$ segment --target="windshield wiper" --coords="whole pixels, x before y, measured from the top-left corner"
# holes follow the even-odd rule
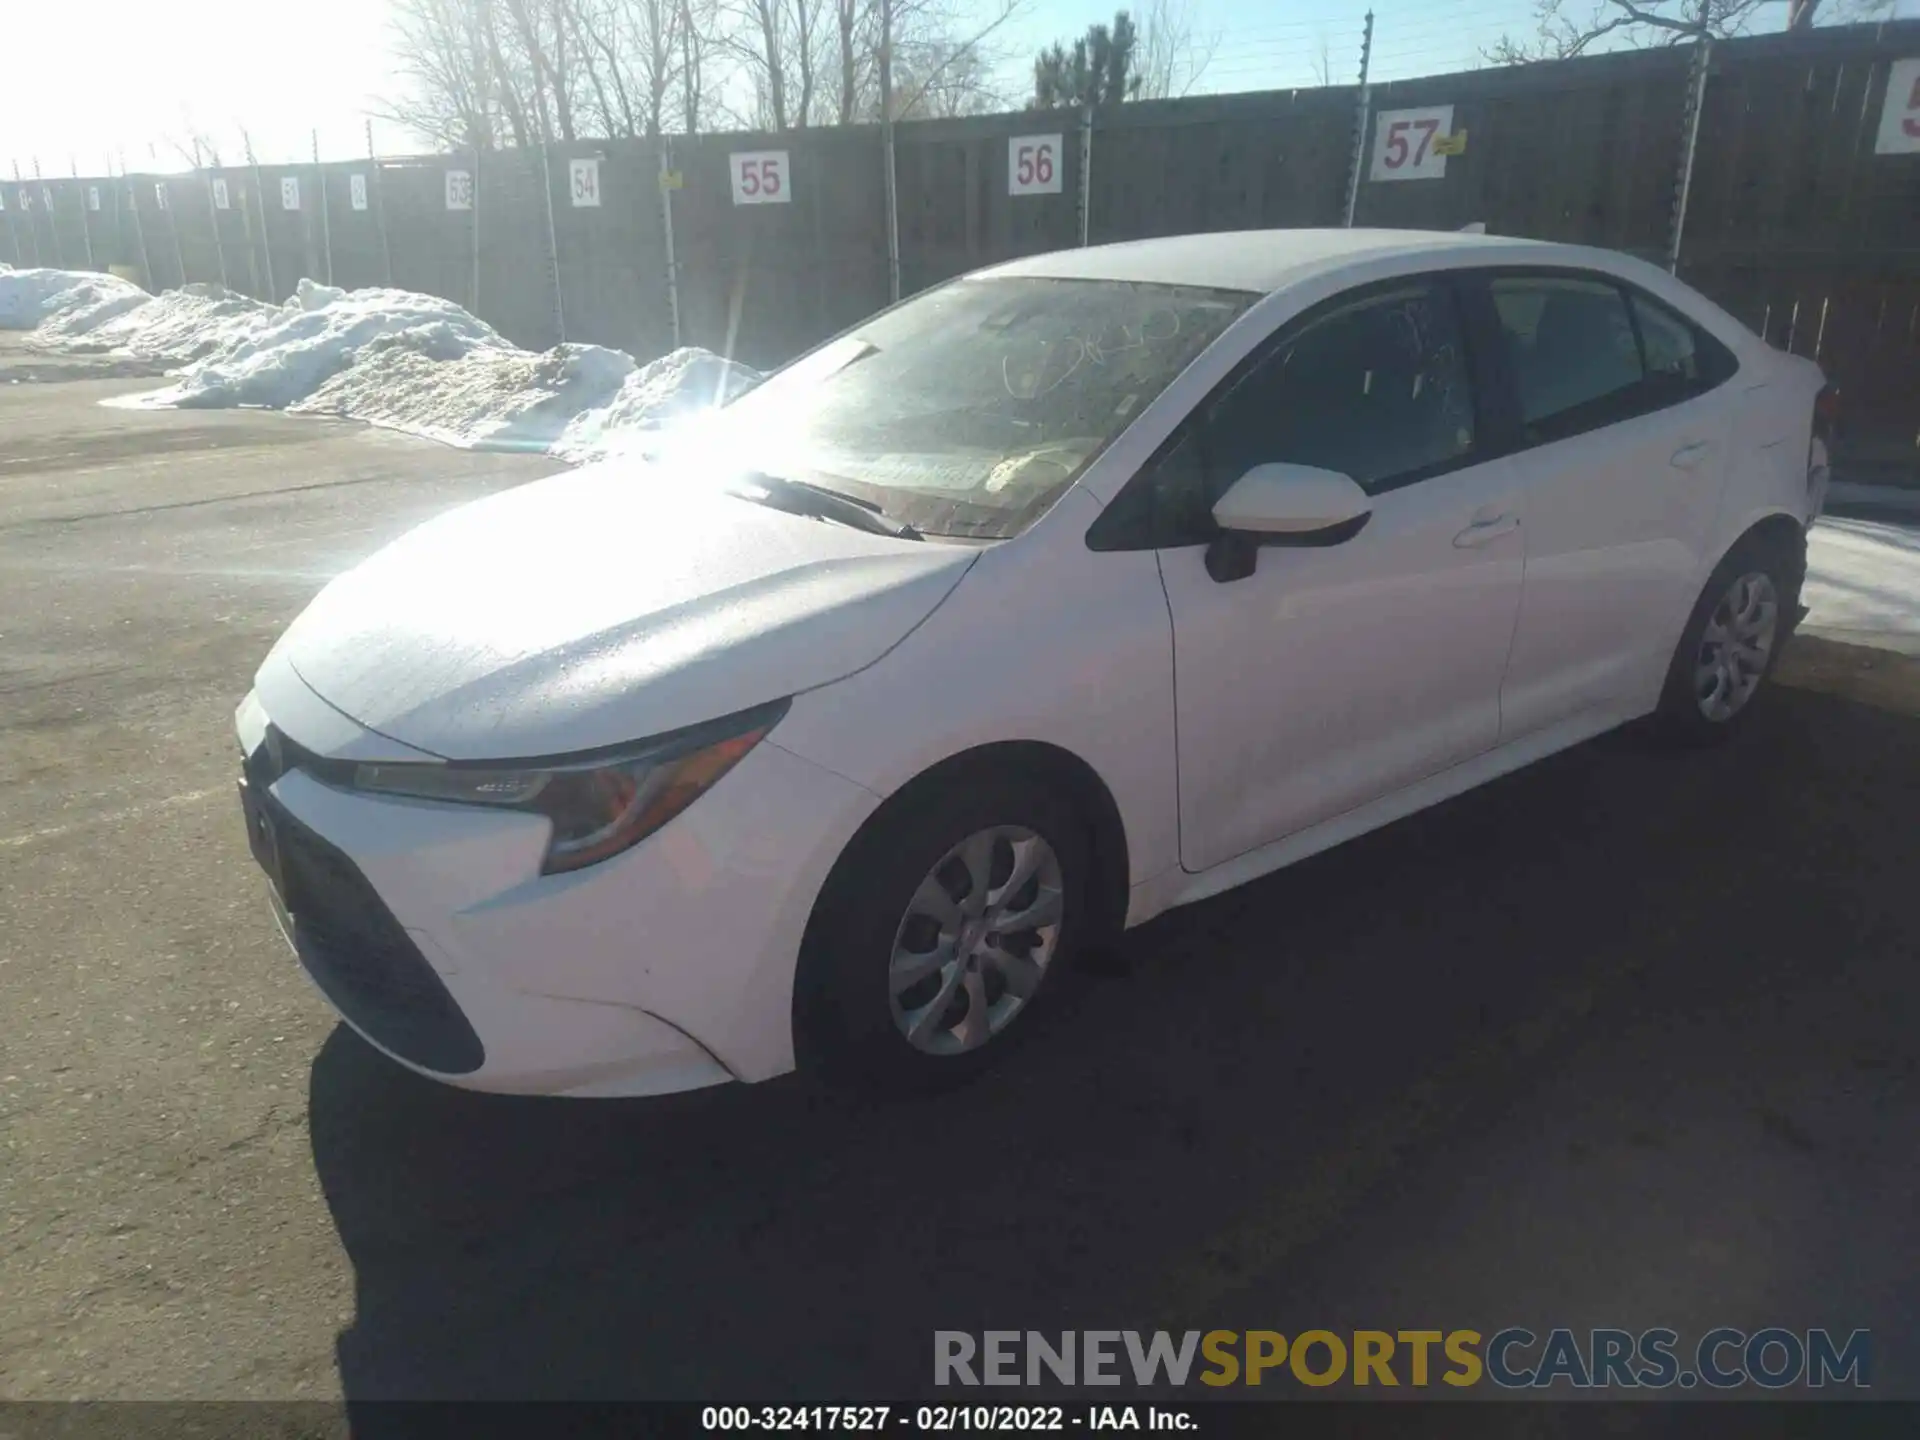
[[[879,505],[871,501],[806,481],[752,471],[746,478],[749,484],[764,492],[767,500],[773,507],[794,513],[833,521],[873,533],[901,539],[922,540],[922,534],[911,525],[888,518]]]

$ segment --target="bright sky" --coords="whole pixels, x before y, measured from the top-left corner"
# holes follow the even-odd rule
[[[366,111],[397,85],[388,48],[387,0],[332,0],[320,7],[279,0],[89,0],[77,10],[21,2],[3,22],[7,66],[0,87],[0,169],[14,162],[28,175],[36,157],[46,173],[95,173],[123,151],[129,168],[185,168],[178,148],[196,131],[216,140],[226,164],[240,163],[243,125],[263,162],[309,159],[316,129],[323,159],[364,154]],[[1315,85],[1322,56],[1335,84],[1355,79],[1366,0],[1316,0],[1289,8],[1249,6],[1244,0],[1190,0],[1195,40],[1218,43],[1195,91],[1253,90]],[[1530,0],[1375,0],[1374,78],[1387,79],[1470,68],[1503,30],[1531,33]],[[1112,16],[1117,0],[1026,0],[1019,16],[994,37],[1009,58],[1003,72],[1012,90],[1025,85],[1032,51]],[[412,136],[376,123],[376,141],[389,154],[420,148]],[[1920,0],[1899,0],[1899,14],[1920,14]]]

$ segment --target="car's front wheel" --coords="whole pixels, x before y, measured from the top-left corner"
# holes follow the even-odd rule
[[[1773,668],[1790,631],[1799,591],[1799,571],[1785,545],[1756,534],[1739,543],[1713,572],[1693,612],[1672,661],[1656,719],[1668,737],[1684,743],[1711,743],[1729,735],[1746,717]]]
[[[795,993],[796,1044],[802,1066],[885,1086],[917,1086],[965,1078],[1006,1050],[1039,1000],[1059,983],[1055,977],[1087,919],[1091,849],[1081,817],[1039,775],[971,773],[930,781],[881,812],[837,866],[806,935]]]

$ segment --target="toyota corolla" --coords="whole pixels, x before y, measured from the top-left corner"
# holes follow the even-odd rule
[[[1806,539],[1825,486],[1823,378],[1664,272],[1612,252],[1470,235],[1296,230],[1192,236],[1030,257],[945,284],[877,315],[636,456],[518,487],[435,518],[328,585],[267,656],[237,714],[247,832],[298,960],[351,1026],[410,1068],[478,1090],[637,1096],[817,1067],[888,1087],[967,1074],[1023,1034],[1075,952],[1632,720],[1697,743],[1739,728],[1797,618]]]

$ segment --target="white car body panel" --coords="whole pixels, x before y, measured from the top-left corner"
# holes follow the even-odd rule
[[[765,508],[635,462],[614,461],[504,491],[428,522],[325,588],[274,650],[320,696],[371,731],[449,759],[550,756],[614,746],[725,715],[839,678],[882,655],[940,602],[975,556],[968,546],[914,544]]]
[[[540,874],[548,822],[534,815],[350,792],[293,771],[272,782],[274,800],[350,856],[486,1040],[485,1064],[450,1081],[486,1090],[639,1095],[792,1069],[792,997],[800,941],[831,867],[884,800],[945,759],[1002,742],[1045,744],[1081,761],[1111,794],[1126,839],[1129,923],[1227,889],[1646,713],[1703,580],[1743,533],[1772,516],[1809,524],[1820,498],[1808,475],[1817,366],[1780,354],[1664,272],[1610,252],[1487,237],[1356,231],[1200,236],[1031,257],[996,271],[1269,290],[1140,412],[1046,513],[1013,539],[985,544],[901,541],[666,485],[632,469],[602,466],[502,494],[429,523],[327,588],[265,661],[235,726],[250,751],[272,725],[317,755],[352,761],[516,760],[616,747],[785,696],[792,702],[767,739],[679,816],[623,854],[571,874]],[[1559,265],[1616,274],[1684,312],[1736,354],[1735,379],[1686,405],[1380,494],[1356,539],[1323,548],[1263,548],[1254,576],[1215,584],[1198,549],[1092,551],[1087,530],[1178,424],[1236,365],[1296,314],[1347,289],[1403,274],[1498,265]],[[1675,451],[1706,444],[1700,464],[1675,465]]]
[[[1522,539],[1514,520],[1518,486],[1514,463],[1502,458],[1378,495],[1370,519],[1353,539],[1325,548],[1263,548],[1254,575],[1227,585],[1208,576],[1200,547],[1161,551],[1161,566],[1173,618],[1178,695],[1181,855],[1186,870],[1202,871],[1490,749],[1498,742],[1500,685],[1522,591]]]
[[[1126,832],[1131,885],[1178,864],[1172,633],[1153,552],[1101,553],[1088,550],[1084,537],[1100,506],[1074,489],[1016,541],[989,548],[942,606],[885,660],[828,688],[798,698],[775,732],[777,742],[878,794],[891,794],[937,763],[978,747],[1008,740],[1057,745],[1087,763],[1113,795]]]

